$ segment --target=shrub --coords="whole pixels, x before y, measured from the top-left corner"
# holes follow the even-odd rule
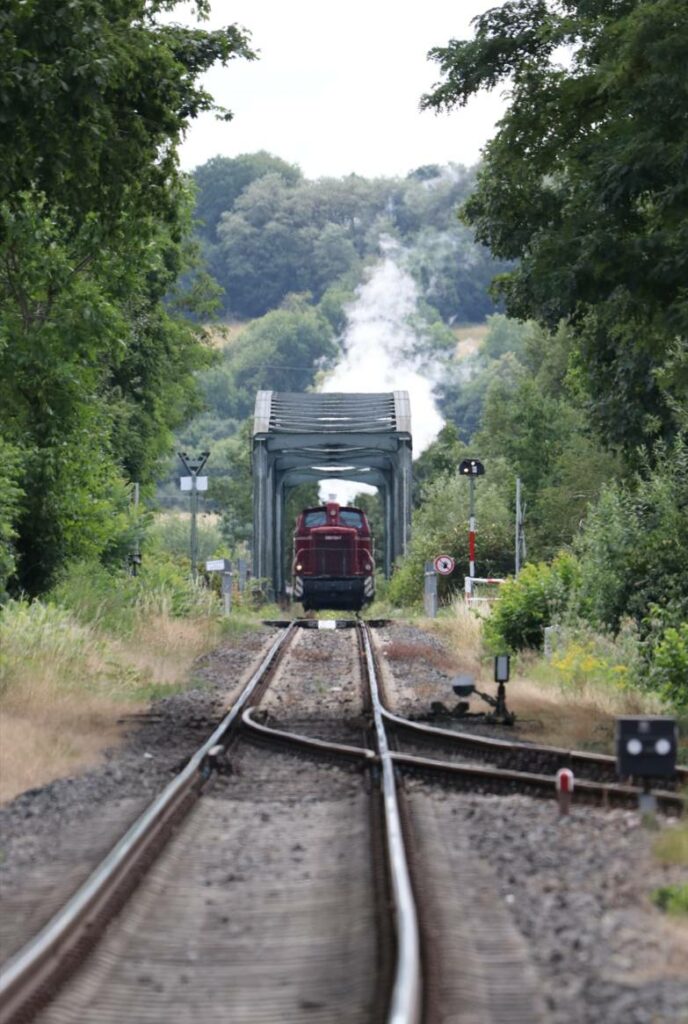
[[[655,890],[652,895],[652,899],[656,906],[660,909],[671,914],[688,914],[688,884],[674,884],[663,886]]]
[[[659,690],[662,697],[679,709],[688,708],[688,622],[683,622],[676,627],[668,627],[655,647],[649,675],[650,684]]]
[[[49,594],[50,601],[67,609],[80,621],[117,636],[129,636],[143,617],[162,614],[177,617],[210,615],[218,613],[219,608],[216,596],[203,587],[194,584],[185,570],[170,560],[147,557],[138,576],[133,577],[123,570],[107,569],[98,563],[77,563],[70,566],[63,575],[61,582]]]
[[[484,626],[485,641],[492,650],[499,651],[506,649],[511,651],[542,647],[545,628],[562,615],[567,605],[570,595],[578,580],[578,563],[572,555],[561,554],[551,564],[541,563],[526,565],[517,578],[507,581],[500,589],[500,596]]]
[[[652,605],[675,605],[688,612],[688,443],[679,437],[671,451],[660,445],[654,453],[654,465],[645,456],[641,461],[638,472],[630,484],[614,482],[605,487],[597,503],[590,510],[577,546],[581,569],[579,593],[579,612],[597,628],[601,625],[616,632],[623,617],[631,616],[645,632],[648,612]]]

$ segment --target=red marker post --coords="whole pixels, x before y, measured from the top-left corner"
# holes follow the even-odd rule
[[[574,786],[574,774],[572,770],[568,768],[562,768],[557,771],[555,784],[556,788],[560,815],[566,815],[569,813]]]

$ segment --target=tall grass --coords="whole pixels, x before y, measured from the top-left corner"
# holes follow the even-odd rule
[[[96,760],[100,751],[117,739],[121,715],[144,706],[150,698],[186,685],[195,658],[216,644],[228,629],[234,632],[251,627],[256,622],[245,613],[231,620],[231,627],[220,618],[221,605],[216,594],[195,585],[172,562],[150,562],[137,578],[94,565],[75,565],[45,601],[12,601],[0,608],[0,799],[7,799],[28,786],[37,785]]]

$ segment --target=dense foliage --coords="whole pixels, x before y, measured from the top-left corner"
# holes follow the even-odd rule
[[[524,483],[530,558],[551,559],[564,546],[572,553],[549,564],[529,565],[507,586],[487,630],[492,640],[516,648],[540,645],[544,626],[554,621],[609,637],[611,643],[629,644],[618,672],[640,684],[653,686],[676,705],[686,704],[685,625],[688,618],[688,553],[685,432],[688,425],[688,324],[685,283],[688,194],[685,173],[688,127],[684,57],[688,33],[688,9],[678,0],[510,0],[477,18],[475,38],[432,50],[443,79],[422,102],[437,111],[464,104],[480,89],[509,84],[511,103],[486,151],[475,190],[463,206],[462,217],[498,259],[517,261],[495,284],[510,314],[522,320],[493,324],[477,354],[457,362],[442,389],[443,408],[474,452],[503,458]],[[566,601],[551,601],[549,590],[564,563],[567,569]]]
[[[403,179],[367,179],[354,175],[340,179],[305,180],[294,166],[265,152],[230,158],[215,158],[195,170],[193,177],[198,190],[196,210],[203,249],[211,272],[224,289],[225,312],[238,317],[260,316],[279,305],[289,293],[307,293],[317,302],[343,279],[359,281],[364,262],[378,257],[380,235],[396,237],[409,252],[409,268],[421,285],[425,299],[445,319],[480,320],[495,307],[486,289],[492,276],[507,265],[494,263],[485,247],[475,244],[468,229],[458,222],[455,208],[470,195],[476,173],[458,165],[422,167]]]
[[[9,453],[2,471],[10,481],[0,507],[0,592],[11,572],[13,589],[36,593],[48,587],[57,570],[72,558],[120,556],[131,530],[126,482],[152,483],[157,463],[171,442],[171,431],[198,406],[192,375],[206,360],[197,331],[175,312],[174,284],[181,271],[193,262],[193,251],[184,240],[190,224],[191,198],[177,167],[176,146],[191,117],[214,106],[198,78],[217,61],[253,56],[244,33],[234,26],[213,32],[159,23],[156,16],[175,7],[173,0],[122,0],[115,4],[76,1],[67,5],[9,0],[0,14],[3,66],[0,82],[0,116],[4,129],[0,151],[0,443]],[[196,281],[195,300],[202,300],[202,281]]]
[[[510,314],[554,327],[566,318],[575,336],[578,368],[585,381],[591,411],[605,440],[631,449],[642,440],[672,436],[677,424],[677,405],[685,410],[688,313],[685,288],[688,223],[688,185],[685,174],[685,155],[688,145],[688,80],[685,74],[688,10],[683,0],[564,0],[554,5],[541,0],[510,0],[477,18],[475,40],[451,42],[432,51],[444,79],[424,100],[425,106],[443,110],[464,104],[479,90],[509,83],[511,104],[486,152],[477,188],[465,207],[465,218],[496,257],[520,261],[498,284]],[[562,47],[570,59],[563,64]]]

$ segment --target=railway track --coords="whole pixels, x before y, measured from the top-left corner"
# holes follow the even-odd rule
[[[533,748],[429,728],[393,715],[386,706],[369,627],[356,624],[364,704],[372,728],[360,745],[295,733],[261,720],[258,707],[299,631],[297,622],[282,631],[228,714],[175,779],[126,834],[59,914],[22,950],[7,963],[0,974],[0,1023],[11,1024],[32,1019],[77,967],[152,864],[156,862],[171,835],[183,836],[186,820],[211,782],[232,771],[235,750],[242,736],[272,748],[286,748],[319,760],[345,762],[364,773],[371,796],[372,821],[368,838],[372,846],[373,868],[369,883],[375,886],[376,919],[365,924],[378,932],[370,952],[375,977],[360,979],[361,1006],[367,1006],[371,1020],[383,1019],[394,1024],[409,1024],[434,1019],[439,988],[437,963],[441,961],[423,905],[424,878],[429,874],[426,849],[424,870],[418,866],[418,825],[403,792],[403,778],[412,773],[477,792],[553,795],[552,776],[544,773],[458,763],[399,750],[401,738],[448,746],[476,757],[476,748],[497,760],[518,757],[520,746],[533,758]],[[577,798],[607,806],[633,806],[639,791],[633,787],[582,779],[577,786]],[[335,1020],[327,1006],[305,999],[308,1020]],[[134,911],[134,922],[157,910],[160,886],[141,901],[148,911]],[[182,842],[181,870],[192,871],[195,846],[190,839]],[[681,802],[675,793],[658,794],[661,809],[677,812]],[[155,1020],[155,981],[153,995],[137,1020]],[[542,763],[555,764],[558,758],[575,756],[549,747]],[[111,1009],[88,1020],[117,1020],[122,1007]],[[45,1020],[81,1019],[67,1014],[51,1017],[49,1010]],[[364,994],[372,983],[374,999]],[[357,842],[364,845],[362,828]]]

